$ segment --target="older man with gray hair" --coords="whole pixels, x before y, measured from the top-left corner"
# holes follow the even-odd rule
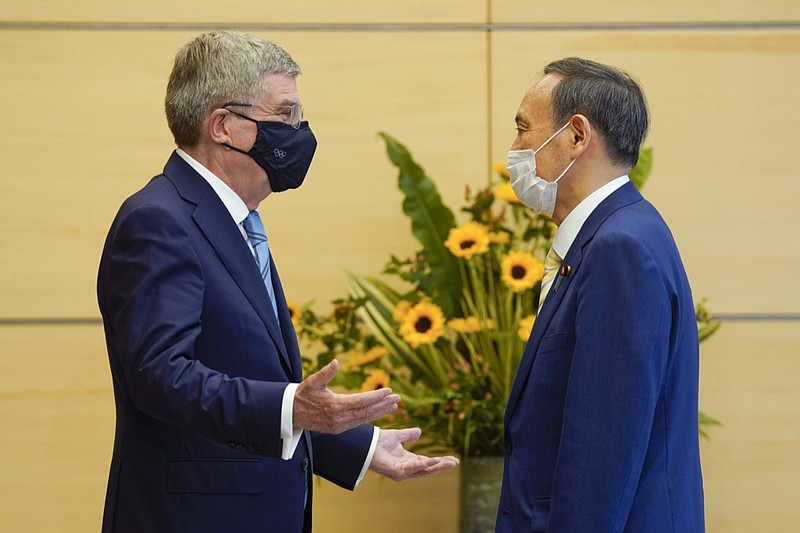
[[[419,429],[381,430],[365,423],[395,410],[400,398],[387,389],[349,395],[335,394],[326,387],[339,368],[336,361],[303,380],[300,353],[281,284],[257,208],[268,195],[301,186],[317,146],[304,114],[295,78],[301,69],[282,47],[243,33],[213,32],[197,36],[178,51],[168,85],[165,105],[168,122],[178,147],[161,173],[123,203],[108,233],[98,273],[98,300],[104,324],[117,408],[117,425],[103,521],[103,532],[189,532],[254,531],[297,532],[311,530],[312,472],[352,490],[369,468],[396,480],[438,473],[459,463],[454,457],[429,458],[408,452],[402,445],[419,438]]]

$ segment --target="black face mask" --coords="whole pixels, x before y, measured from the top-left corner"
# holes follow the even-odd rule
[[[298,188],[303,182],[309,168],[315,152],[317,144],[316,138],[310,128],[307,121],[301,122],[299,128],[295,129],[292,125],[281,122],[259,121],[238,113],[230,111],[238,116],[255,123],[257,127],[256,141],[249,151],[242,150],[230,145],[224,144],[229,148],[252,157],[259,166],[266,172],[273,192],[281,192],[286,190]]]

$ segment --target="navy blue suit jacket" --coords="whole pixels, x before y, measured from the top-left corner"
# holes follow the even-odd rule
[[[695,314],[689,284],[671,233],[653,206],[645,201],[630,182],[611,194],[590,214],[566,256],[532,330],[511,392],[505,416],[505,465],[496,530],[503,533],[540,531],[577,533],[588,532],[694,533],[704,530],[703,494],[698,444],[698,341]]]
[[[363,466],[373,436],[373,426],[363,426],[337,436],[305,433],[292,460],[281,460],[280,416],[283,393],[288,383],[301,381],[301,358],[282,288],[273,262],[272,273],[280,321],[276,321],[256,263],[237,225],[211,186],[174,152],[162,172],[123,204],[109,232],[99,268],[98,299],[104,323],[117,409],[117,422],[103,522],[103,532],[142,531],[196,532],[251,531],[299,532],[310,529],[311,479],[308,483],[309,501],[304,508],[307,475],[315,472],[344,487],[352,489]]]

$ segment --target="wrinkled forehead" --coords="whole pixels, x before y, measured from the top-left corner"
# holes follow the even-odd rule
[[[268,105],[291,105],[297,103],[301,103],[299,91],[296,80],[296,76],[285,73],[265,73],[262,78],[262,84],[264,88],[264,92],[260,97],[258,103]]]

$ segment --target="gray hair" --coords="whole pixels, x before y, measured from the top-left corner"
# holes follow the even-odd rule
[[[249,103],[251,99],[264,98],[266,94],[263,84],[263,75],[271,73],[284,73],[294,77],[301,73],[300,68],[284,49],[268,41],[243,33],[224,31],[216,31],[199,35],[182,46],[177,53],[167,87],[165,108],[168,124],[177,145],[194,146],[199,141],[202,124],[208,114],[217,107],[229,101]]]
[[[563,76],[552,91],[552,117],[555,124],[564,124],[575,114],[583,114],[603,137],[609,157],[613,162],[633,167],[638,160],[639,150],[648,128],[648,111],[643,93],[636,81],[626,73],[616,68],[585,59],[571,57],[552,62],[544,68],[544,74],[556,73]]]

